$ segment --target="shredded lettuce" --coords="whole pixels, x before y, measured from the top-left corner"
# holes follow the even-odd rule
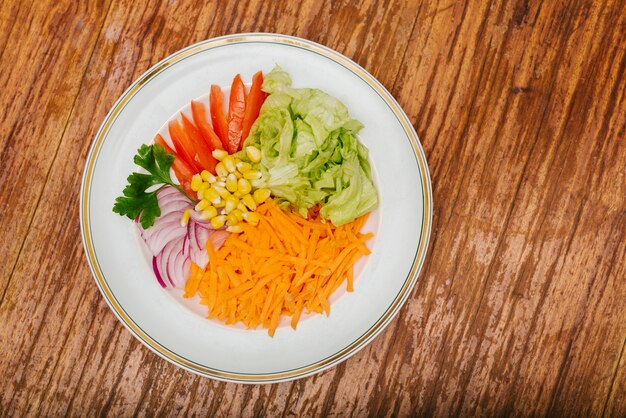
[[[305,217],[309,208],[317,204],[321,205],[320,214],[337,226],[347,223],[376,208],[379,199],[372,181],[367,148],[358,141],[356,135],[363,126],[360,122],[351,118],[345,105],[337,99],[318,89],[297,89],[292,87],[290,75],[277,66],[265,77],[262,89],[269,94],[261,109],[260,114],[245,142],[245,146],[254,146],[261,150],[262,159],[254,166],[262,172],[262,178],[256,181],[255,187],[268,187],[283,207],[289,206]],[[237,156],[249,161],[244,151]]]

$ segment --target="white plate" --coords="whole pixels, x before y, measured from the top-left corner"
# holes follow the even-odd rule
[[[109,306],[127,328],[146,346],[162,357],[190,371],[221,380],[249,383],[278,382],[307,376],[336,365],[361,349],[383,330],[404,303],[417,279],[428,245],[432,213],[432,193],[426,160],[416,134],[402,109],[382,85],[362,68],[337,52],[304,39],[272,34],[238,34],[208,40],[179,51],[155,65],[130,86],[110,111],[97,134],[86,162],[81,191],[81,229],[87,258],[98,286]],[[154,135],[177,110],[208,91],[210,84],[228,86],[236,72],[247,82],[258,69],[269,72],[277,63],[292,76],[294,87],[315,87],[339,98],[348,108],[352,116],[365,124],[359,139],[369,148],[381,203],[366,227],[377,231],[375,239],[370,245],[373,251],[355,279],[355,291],[342,296],[334,295],[330,317],[317,315],[299,323],[297,331],[281,326],[272,339],[264,331],[248,331],[235,327],[227,327],[206,319],[183,303],[175,292],[163,290],[157,283],[136,236],[132,222],[112,212],[113,203],[124,187],[128,175],[136,169],[131,159],[141,144],[151,143]]]

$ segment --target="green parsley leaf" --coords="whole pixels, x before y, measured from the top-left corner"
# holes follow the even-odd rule
[[[155,220],[161,213],[158,203],[157,192],[162,186],[169,185],[174,187],[189,198],[172,180],[170,174],[170,169],[175,157],[167,153],[164,147],[154,143],[154,145],[142,145],[138,150],[134,158],[135,163],[146,170],[149,174],[135,172],[128,176],[127,180],[128,184],[123,191],[123,196],[117,197],[112,211],[133,220],[139,216],[142,227],[146,229],[153,225]],[[147,192],[148,188],[154,188],[152,192]]]

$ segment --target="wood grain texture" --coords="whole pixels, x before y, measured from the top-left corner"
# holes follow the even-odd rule
[[[0,415],[151,415],[270,416],[543,415],[626,416],[626,7],[622,1],[530,2],[363,1],[359,2],[235,2],[106,0],[82,2],[61,1],[21,2],[11,0],[0,3],[0,154],[0,234],[0,374],[5,377],[0,394]],[[369,346],[341,365],[313,377],[279,385],[253,386],[220,383],[184,372],[152,354],[130,335],[109,310],[91,278],[80,240],[78,195],[84,161],[95,132],[116,99],[143,72],[160,59],[193,42],[220,35],[248,31],[280,32],[304,37],[336,49],[365,67],[392,92],[412,120],[423,144],[431,170],[435,205],[433,232],[427,260],[416,287],[398,317]]]

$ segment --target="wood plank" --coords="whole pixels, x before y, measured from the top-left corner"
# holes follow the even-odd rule
[[[611,382],[609,395],[606,400],[602,413],[603,416],[613,416],[618,417],[626,415],[626,338],[622,346],[621,353],[619,361],[615,365],[614,375]]]
[[[46,187],[54,201],[37,209],[36,215],[51,220],[41,229],[32,229],[26,240],[26,246],[48,236],[66,237],[60,242],[51,243],[35,252],[53,260],[64,260],[57,265],[32,266],[25,257],[19,259],[15,277],[32,277],[41,285],[41,293],[33,305],[21,306],[16,301],[28,296],[29,290],[16,280],[7,293],[7,302],[0,309],[7,323],[16,324],[11,328],[6,328],[3,337],[20,329],[18,318],[31,317],[32,332],[18,338],[20,349],[14,358],[3,361],[3,365],[15,375],[14,390],[5,392],[3,400],[12,409],[55,415],[88,410],[106,410],[112,413],[126,413],[128,405],[154,395],[154,401],[163,402],[163,392],[177,399],[180,382],[192,379],[199,387],[199,397],[220,387],[222,393],[230,394],[229,385],[219,384],[192,376],[165,363],[140,346],[122,327],[108,310],[92,281],[82,253],[77,226],[60,221],[78,217],[77,194],[83,162],[92,138],[106,112],[113,102],[130,83],[157,60],[186,45],[208,37],[204,30],[212,31],[211,36],[221,35],[221,23],[239,31],[253,30],[246,26],[256,14],[267,16],[268,24],[277,16],[268,13],[272,6],[266,3],[260,9],[251,6],[237,12],[244,14],[238,22],[217,21],[211,13],[198,14],[197,21],[185,21],[185,17],[194,15],[195,3],[148,5],[138,10],[136,2],[116,2],[112,7],[102,30],[76,103],[77,108],[94,111],[73,113],[59,150],[59,154],[67,157],[55,161],[50,177],[61,181],[48,181]],[[339,31],[337,36],[350,47],[360,50],[359,43],[366,42],[358,32],[352,40]],[[66,276],[83,278],[71,286],[65,285]],[[36,397],[25,396],[24,386],[35,389]],[[412,21],[404,17],[393,20],[410,26]],[[388,56],[403,52],[394,46]],[[394,66],[388,66],[384,69],[393,77]],[[154,374],[168,378],[151,382]],[[153,410],[161,408],[151,402],[147,405]],[[314,8],[316,3],[310,1],[304,8]],[[299,13],[287,5],[286,13]],[[64,190],[73,191],[69,199]],[[66,395],[59,400],[59,391]],[[408,30],[401,25],[398,30]],[[369,8],[378,7],[372,3]]]
[[[16,267],[0,267],[5,296],[0,305],[0,373],[10,377],[0,393],[0,415],[211,415],[220,416],[299,415],[587,415],[626,415],[626,216],[626,76],[626,11],[620,1],[567,3],[531,2],[491,4],[476,2],[315,2],[277,4],[265,1],[207,3],[198,1],[150,2],[115,0],[111,6],[57,13],[64,6],[29,8],[24,4],[0,5],[0,45],[23,69],[33,57],[51,72],[52,81],[63,79],[58,66],[69,55],[83,71],[79,81],[67,86],[48,85],[26,70],[24,83],[15,83],[18,69],[0,74],[9,87],[0,103],[6,111],[0,124],[2,153],[8,163],[0,172],[2,184],[35,172],[35,184],[18,199],[15,191],[0,190],[0,198],[18,206],[0,214],[4,236],[26,237],[22,253],[12,242],[1,255]],[[84,162],[91,140],[109,108],[125,88],[153,63],[190,43],[229,32],[270,31],[292,34],[323,43],[355,59],[391,90],[416,127],[429,160],[435,198],[434,229],[428,257],[416,288],[396,320],[377,339],[345,363],[307,379],[270,386],[251,386],[221,383],[193,375],[166,363],[137,342],[112,314],[94,284],[83,255],[78,223],[78,191]],[[7,16],[40,23],[49,30],[28,32],[20,42],[39,46],[44,38],[62,53],[43,57],[16,53],[17,40]],[[80,21],[87,25],[93,52],[76,58],[75,39],[54,36],[53,24],[68,28]],[[48,222],[14,226],[6,221],[15,214]],[[34,98],[45,104],[45,122],[38,123]],[[26,150],[20,157],[12,151],[18,144]],[[43,154],[36,138],[47,138]],[[36,168],[24,166],[33,158]]]
[[[40,2],[3,2],[0,12],[0,58],[4,67],[0,74],[0,83],[4,90],[0,97],[0,158],[3,163],[0,173],[0,184],[11,186],[0,188],[0,236],[12,238],[4,241],[0,251],[0,304],[3,299],[18,256],[38,205],[48,201],[43,188],[46,182],[77,93],[98,33],[108,6],[108,0],[80,4],[72,1]]]

